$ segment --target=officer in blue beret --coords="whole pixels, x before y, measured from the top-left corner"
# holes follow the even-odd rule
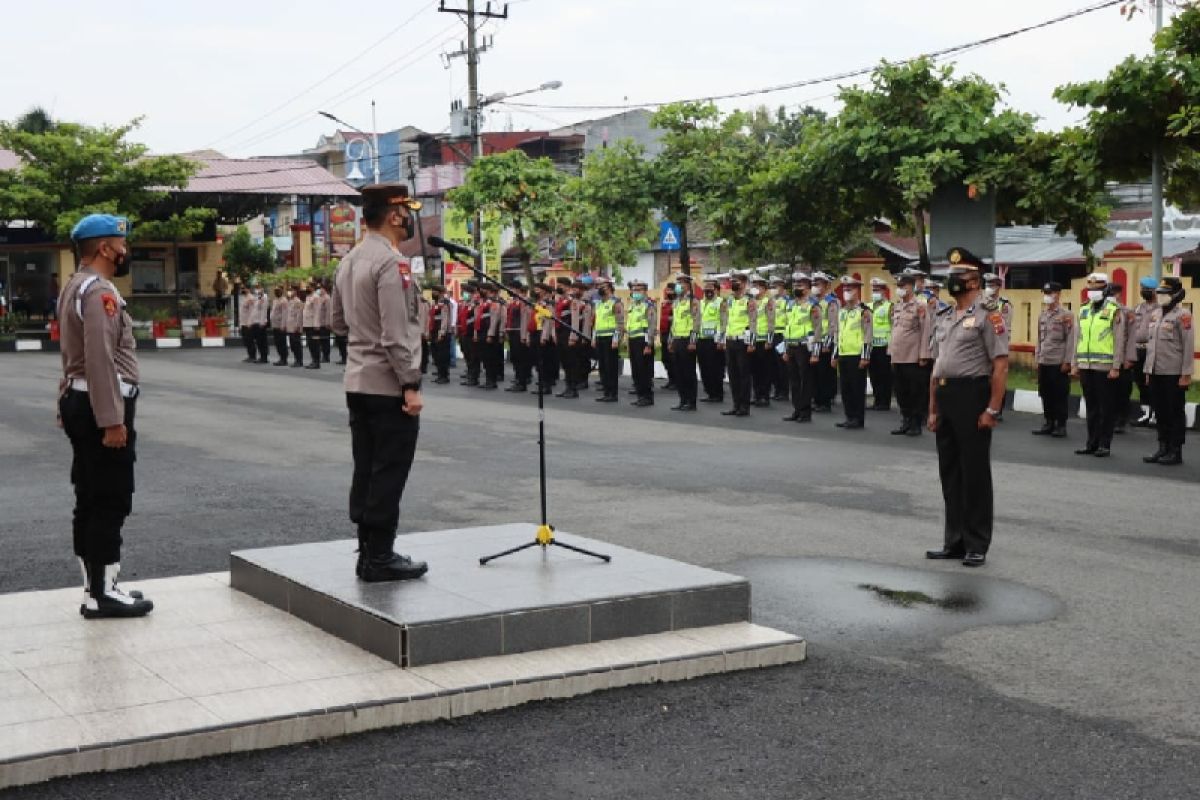
[[[111,279],[129,274],[128,219],[104,214],[91,214],[80,221],[71,232],[81,266],[63,288],[58,301],[63,375],[60,385],[59,416],[74,453],[71,474],[76,499],[73,518],[74,549],[83,575],[85,592],[80,611],[85,618],[141,617],[153,610],[153,603],[137,592],[124,593],[117,583],[120,570],[123,522],[131,511],[134,483],[135,441],[134,417],[139,388],[139,373],[130,318],[123,299]]]

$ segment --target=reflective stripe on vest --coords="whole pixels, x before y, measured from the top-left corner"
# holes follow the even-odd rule
[[[1091,304],[1085,305],[1080,312],[1080,328],[1077,353],[1077,362],[1112,362],[1114,354],[1114,329],[1117,305],[1112,299],[1106,301],[1099,313],[1093,313],[1094,309]]]
[[[770,321],[768,317],[768,305],[771,300],[763,300],[758,311],[756,322],[756,333],[757,337],[764,339],[768,338],[768,325]]]
[[[745,297],[739,298],[734,297],[729,300],[729,305],[726,332],[727,337],[742,337],[748,329],[749,323],[749,316],[748,311],[749,299]]]
[[[694,329],[694,323],[691,302],[685,299],[681,299],[673,307],[672,312],[671,335],[676,338],[690,338]]]
[[[863,311],[863,306],[857,306],[849,309],[842,309],[839,313],[838,348],[839,356],[861,356],[864,348]]]
[[[704,338],[712,338],[716,335],[720,322],[720,313],[722,302],[720,298],[711,300],[703,300],[701,303],[701,336]]]
[[[615,312],[615,300],[611,298],[607,300],[599,303],[595,305],[594,335],[599,336],[611,336],[617,331],[617,322]]]
[[[634,301],[628,310],[626,323],[627,334],[632,337],[637,336],[645,336],[649,329],[650,323],[648,315],[650,308],[649,302],[641,301]]]
[[[893,306],[891,301],[881,301],[873,310],[873,346],[885,346],[889,344],[892,330],[892,312]]]
[[[784,335],[786,340],[790,343],[796,344],[813,335],[814,329],[812,314],[814,307],[809,301],[803,300],[792,304],[786,315]]]
[[[790,299],[780,298],[775,301],[775,334],[784,335],[787,327],[789,312],[794,304]],[[782,305],[782,310],[779,306]]]

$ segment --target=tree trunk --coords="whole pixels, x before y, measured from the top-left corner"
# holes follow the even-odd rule
[[[691,275],[691,270],[689,248],[687,218],[685,213],[682,220],[678,224],[680,235],[680,263],[681,271],[686,275]]]
[[[924,271],[928,272],[931,264],[926,236],[924,213],[922,208],[918,207],[913,210],[913,218],[914,228],[919,250],[919,260],[920,266]]]
[[[534,283],[531,260],[531,258],[525,246],[525,235],[524,235],[521,221],[518,217],[515,221],[515,237],[517,245],[519,249],[521,263],[527,291],[531,289]]]

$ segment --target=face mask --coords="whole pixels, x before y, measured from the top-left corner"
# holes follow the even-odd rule
[[[733,292],[738,293],[742,292],[745,289],[743,284],[736,283],[732,284],[731,288]]]
[[[947,280],[946,287],[951,296],[957,297],[968,292],[966,281],[961,275],[950,275]]]
[[[875,291],[877,292],[872,292],[872,299],[874,302],[878,302],[882,301],[883,297],[882,292]]]
[[[858,296],[858,291],[855,289],[847,289],[844,293],[845,298],[847,302],[852,302],[856,300]]]
[[[984,294],[989,297],[995,297],[999,290],[995,287],[989,286],[984,289]]]
[[[792,294],[797,298],[803,298],[807,292],[802,289],[795,289]]]
[[[665,300],[668,301],[674,301],[676,296],[673,294],[669,294],[669,293],[665,295]]]
[[[704,296],[708,299],[712,299],[715,295],[715,291],[707,288],[704,292]]]
[[[114,273],[114,277],[122,277],[128,275],[130,271],[130,264],[128,250],[115,255],[113,261],[115,269]]]
[[[1162,307],[1168,306],[1172,303],[1173,299],[1172,295],[1161,294],[1157,296],[1158,304]]]
[[[1143,289],[1140,293],[1140,295],[1144,301],[1150,302],[1155,299],[1155,291],[1148,289]]]
[[[1103,299],[1104,295],[1103,290],[1099,290],[1089,289],[1087,292],[1087,296],[1090,302],[1095,303],[1099,303]]]
[[[758,287],[754,287],[749,290],[749,294],[756,297],[760,295],[760,290]]]
[[[896,292],[898,297],[903,298],[907,297],[909,293],[909,287],[905,286],[898,286]]]
[[[778,297],[781,291],[777,288],[773,287],[768,291],[772,297]]]
[[[630,294],[633,300],[639,301],[643,300],[645,296],[643,292],[634,292]]]
[[[1043,294],[1043,303],[1046,305],[1052,305],[1055,301],[1055,296],[1051,294]]]
[[[684,287],[682,283],[677,282],[674,285],[675,292],[678,294],[684,294]]]
[[[290,298],[294,298],[295,296],[295,291],[289,290],[287,293],[287,297]]]
[[[600,297],[604,298],[608,297],[610,293],[607,289],[600,289],[599,292]]]

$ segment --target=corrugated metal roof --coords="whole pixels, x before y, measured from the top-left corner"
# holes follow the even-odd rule
[[[20,162],[16,154],[9,150],[0,148],[0,169],[5,170],[13,170],[17,168]]]
[[[1067,263],[1084,263],[1083,248],[1071,237],[1058,236],[1048,227],[1037,228],[1018,226],[1010,228],[999,228],[996,232],[996,262],[1004,265]],[[1166,259],[1200,248],[1200,231],[1181,233],[1172,232],[1163,237],[1163,254]],[[1152,245],[1150,236],[1121,236],[1105,238],[1094,245],[1093,252],[1099,257],[1123,243],[1133,243],[1141,245],[1148,253]]]
[[[209,159],[200,161],[202,167],[181,192],[187,194],[221,194],[314,195],[351,198],[359,196],[360,192],[311,160],[303,159]]]

